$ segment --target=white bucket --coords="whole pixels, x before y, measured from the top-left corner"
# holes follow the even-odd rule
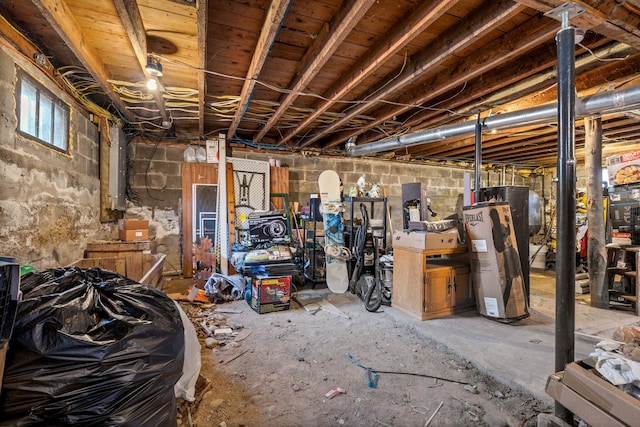
[[[529,244],[529,256],[530,264],[531,268],[542,269],[544,270],[546,267],[546,254],[548,249],[546,245],[539,245]],[[533,262],[531,263],[532,258]]]

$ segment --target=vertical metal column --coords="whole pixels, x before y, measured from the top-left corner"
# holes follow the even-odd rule
[[[480,121],[480,112],[478,115],[477,122],[475,126],[475,138],[474,175],[475,180],[474,183],[474,202],[476,203],[480,201],[481,174],[482,144],[482,125]]]
[[[558,155],[557,164],[558,184],[557,207],[556,300],[555,358],[556,372],[564,370],[566,365],[574,360],[575,298],[575,280],[576,246],[575,238],[576,216],[575,125],[575,30],[569,23],[569,12],[562,12],[562,29],[557,33],[558,59]],[[556,402],[555,415],[572,424],[573,416],[570,411]]]

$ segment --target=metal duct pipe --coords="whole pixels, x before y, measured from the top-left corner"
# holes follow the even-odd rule
[[[421,131],[396,137],[390,137],[359,146],[350,144],[347,148],[347,153],[352,156],[359,156],[406,147],[435,142],[450,138],[475,134],[476,120],[464,122]],[[602,93],[583,98],[575,104],[583,106],[577,114],[583,117],[590,115],[599,115],[609,112],[613,112],[640,103],[640,84],[628,88],[615,91]],[[490,116],[483,119],[483,130],[504,129],[530,124],[555,122],[557,119],[558,103],[552,103],[528,109]]]

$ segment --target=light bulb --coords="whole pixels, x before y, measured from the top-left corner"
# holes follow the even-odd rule
[[[157,81],[155,78],[150,78],[147,83],[147,88],[150,90],[154,91],[158,88]]]

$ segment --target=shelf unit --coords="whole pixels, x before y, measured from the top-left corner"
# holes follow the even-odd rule
[[[304,268],[304,277],[314,285],[325,281],[325,275],[320,273],[324,272],[324,249],[318,238],[324,238],[324,226],[323,222],[302,218],[303,224],[304,257],[303,266],[309,261],[309,271]],[[321,235],[318,234],[321,230]]]
[[[640,264],[640,246],[634,245],[620,245],[610,244],[606,246],[607,250],[607,271],[606,278],[609,291],[609,301],[627,304],[634,309],[636,315],[640,315],[640,308],[638,304],[639,294],[640,272],[639,268]],[[629,279],[630,290],[629,292],[613,290],[616,277]]]

